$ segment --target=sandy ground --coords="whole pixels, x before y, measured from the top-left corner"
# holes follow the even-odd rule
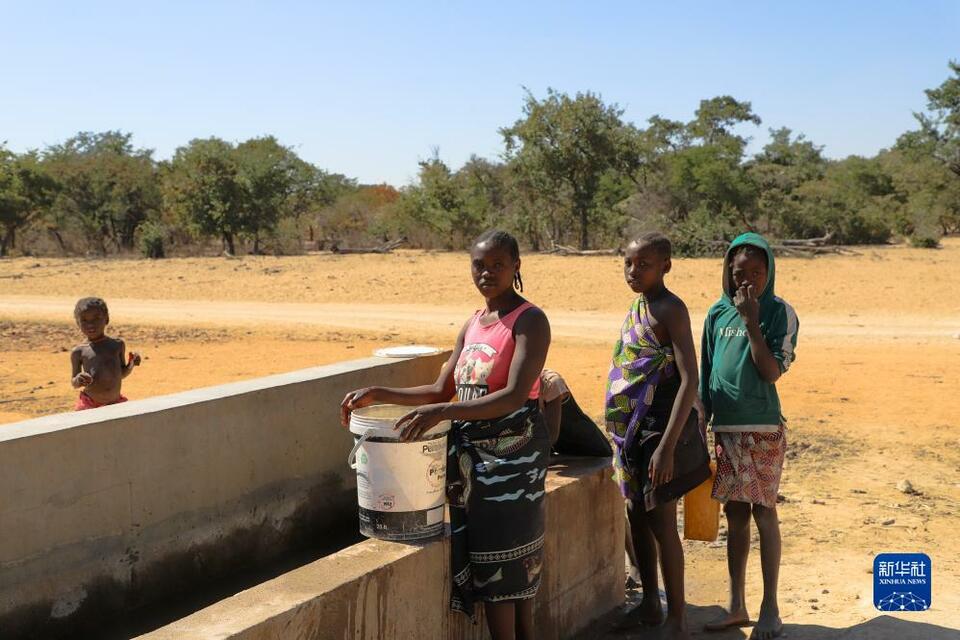
[[[794,305],[801,321],[798,361],[779,385],[789,423],[789,450],[780,509],[784,539],[781,608],[790,638],[960,638],[960,478],[960,353],[959,240],[950,240],[940,252],[893,247],[864,249],[860,256],[778,260],[778,293]],[[102,295],[111,303],[114,331],[144,355],[144,364],[123,385],[127,396],[139,398],[370,355],[380,345],[419,342],[448,346],[466,315],[479,304],[462,255],[402,251],[388,256],[307,256],[294,258],[188,259],[166,261],[17,259],[0,261],[0,423],[70,409],[75,395],[68,383],[68,351],[79,337],[70,322],[73,300],[83,295]],[[530,255],[522,268],[529,297],[547,310],[555,333],[548,364],[562,372],[584,408],[599,417],[610,344],[631,295],[622,282],[617,258],[566,258]],[[872,561],[876,552],[921,551],[931,556],[934,568],[933,608],[928,612],[882,616],[872,608]],[[725,553],[722,543],[686,543],[691,617],[696,626],[725,602]],[[688,302],[697,334],[701,317],[719,292],[719,260],[676,260],[668,284]],[[747,598],[755,615],[760,598],[758,553],[751,554]],[[904,495],[895,484],[909,478],[918,493]],[[703,637],[744,638],[750,629]],[[656,634],[639,632],[618,637],[653,638]]]

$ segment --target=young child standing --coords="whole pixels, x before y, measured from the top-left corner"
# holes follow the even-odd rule
[[[730,611],[705,627],[711,632],[750,624],[745,602],[745,575],[750,542],[751,513],[759,531],[764,594],[758,619],[750,637],[754,640],[766,640],[783,634],[777,601],[777,590],[781,543],[776,503],[786,447],[785,427],[775,383],[791,366],[797,341],[798,319],[792,307],[774,294],[775,273],[774,256],[767,242],[756,233],[745,233],[733,240],[726,254],[722,276],[723,294],[707,313],[702,336],[701,391],[705,419],[711,420],[716,442],[717,472],[712,496],[724,503],[728,524],[727,554],[730,579]]]
[[[644,600],[620,625],[659,624],[663,618],[657,582],[657,562],[659,557],[667,595],[666,637],[683,639],[690,638],[685,619],[684,557],[676,520],[677,499],[710,477],[708,451],[695,414],[691,412],[697,393],[698,373],[688,311],[682,300],[666,288],[663,277],[671,270],[671,243],[660,233],[648,233],[631,242],[625,253],[624,276],[631,289],[639,295],[630,307],[615,347],[607,386],[605,409],[606,424],[616,446],[614,459],[620,488],[627,501],[627,508]]]
[[[71,383],[74,388],[83,388],[75,405],[75,410],[84,410],[127,401],[121,393],[122,379],[128,376],[141,361],[140,355],[135,352],[126,353],[124,340],[108,337],[104,332],[109,322],[109,313],[105,301],[100,298],[81,298],[76,304],[74,314],[78,326],[87,339],[85,343],[76,346],[71,353]]]

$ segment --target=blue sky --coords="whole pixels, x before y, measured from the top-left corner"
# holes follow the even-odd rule
[[[872,155],[914,124],[911,112],[925,107],[924,89],[939,85],[948,75],[947,60],[960,58],[960,2],[779,2],[696,3],[610,2],[417,2],[330,4],[298,2],[177,2],[156,3],[0,1],[0,139],[17,152],[62,141],[78,131],[118,129],[133,133],[135,145],[155,149],[161,159],[192,138],[214,136],[236,141],[272,133],[311,163],[368,182],[406,183],[415,177],[418,161],[439,147],[440,157],[456,168],[473,153],[494,159],[503,149],[498,129],[520,118],[525,86],[541,97],[549,86],[568,92],[590,90],[625,108],[625,118],[640,125],[653,114],[688,120],[702,98],[725,94],[751,102],[763,125],[744,129],[756,149],[766,140],[768,127],[787,126],[824,146],[827,156]]]

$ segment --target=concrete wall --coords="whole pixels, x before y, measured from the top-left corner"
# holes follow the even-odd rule
[[[256,566],[297,545],[314,544],[333,529],[356,528],[355,478],[344,462],[353,440],[339,425],[339,402],[347,390],[371,384],[408,385],[432,381],[448,353],[411,360],[367,359],[122,404],[91,411],[56,415],[0,427],[0,637],[70,635],[114,613],[196,587],[201,581],[230,572],[239,565]]]
[[[478,640],[488,637],[482,617],[474,626],[465,615],[450,613],[447,606],[450,580],[448,538],[419,546],[368,540],[307,565],[220,602],[143,637],[139,640],[274,640],[364,640],[425,639]],[[544,574],[541,589],[535,601],[537,637],[547,640],[570,637],[624,601],[624,529],[623,502],[611,478],[609,463],[595,459],[570,459],[552,467],[547,477],[547,515]]]

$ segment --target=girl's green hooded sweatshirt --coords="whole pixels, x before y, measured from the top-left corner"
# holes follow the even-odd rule
[[[784,421],[775,384],[763,381],[752,359],[746,327],[733,302],[733,284],[730,267],[732,252],[740,245],[753,245],[767,252],[768,278],[765,288],[758,299],[760,307],[760,327],[767,345],[779,364],[781,372],[786,372],[795,358],[798,328],[798,318],[792,307],[774,294],[775,278],[774,255],[765,239],[756,233],[745,233],[734,239],[726,253],[722,278],[723,292],[721,298],[711,306],[705,318],[701,348],[700,392],[706,411],[715,431],[775,431]]]

